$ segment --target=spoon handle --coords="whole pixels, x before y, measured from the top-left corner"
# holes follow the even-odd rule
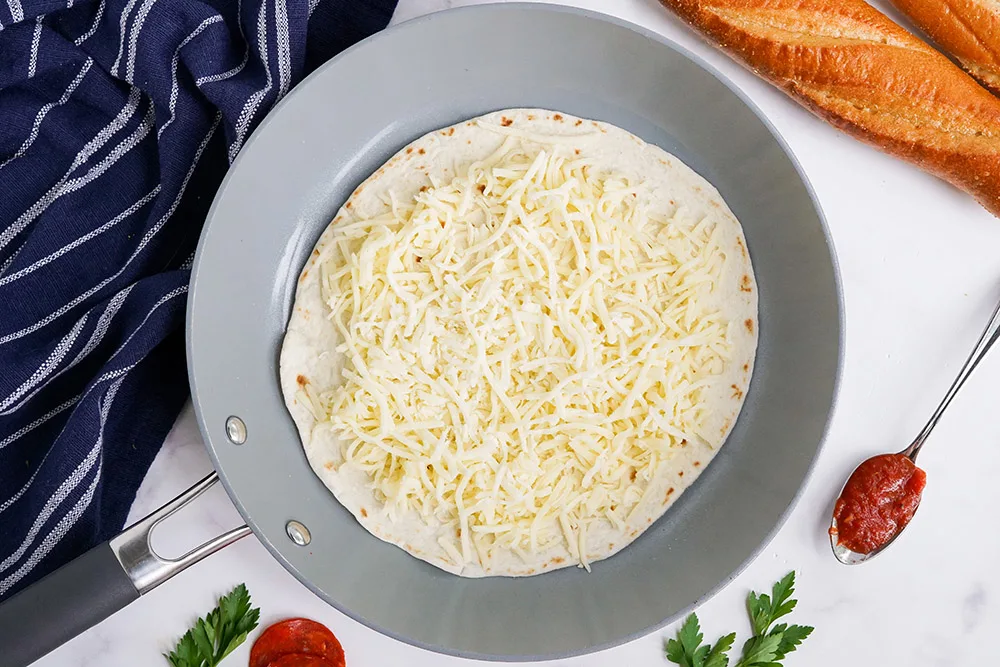
[[[998,304],[987,326],[978,342],[939,406],[931,417],[929,421],[910,446],[905,449],[902,454],[914,460],[935,426],[962,386],[991,348],[1000,338],[1000,304]]]

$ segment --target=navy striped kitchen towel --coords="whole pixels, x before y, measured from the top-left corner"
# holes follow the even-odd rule
[[[299,79],[331,56],[388,24],[396,0],[5,0],[0,3],[0,600],[120,530],[142,479],[188,394],[182,336],[190,262],[202,223],[224,173],[255,125]]]

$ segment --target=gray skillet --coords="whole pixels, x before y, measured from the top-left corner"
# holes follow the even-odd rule
[[[241,153],[217,197],[200,241],[189,300],[188,361],[195,406],[207,447],[228,493],[257,537],[290,572],[329,604],[380,632],[431,650],[468,657],[510,661],[572,656],[623,643],[676,619],[732,579],[772,537],[802,489],[823,439],[839,379],[842,333],[839,281],[830,240],[809,186],[782,141],[754,106],[702,60],[646,30],[592,13],[546,5],[502,4],[442,12],[389,29],[342,54],[299,85],[260,126]],[[320,233],[355,186],[405,144],[431,130],[489,111],[509,107],[542,107],[614,123],[677,155],[716,186],[743,224],[760,291],[760,344],[754,376],[740,419],[721,453],[667,514],[626,550],[586,571],[563,570],[525,579],[462,579],[443,572],[366,533],[311,472],[278,389],[277,357],[299,270]],[[214,475],[180,499],[0,607],[0,639],[7,665],[25,664],[110,614],[193,562],[249,532],[245,527],[223,536],[176,562],[152,555],[147,543],[149,527],[215,481]]]

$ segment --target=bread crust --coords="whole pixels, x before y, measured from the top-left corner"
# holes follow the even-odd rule
[[[708,40],[839,129],[891,155],[904,159],[969,193],[994,215],[1000,216],[1000,101],[958,68],[950,60],[862,0],[660,0]]]
[[[994,0],[891,0],[894,5],[945,51],[951,54],[969,74],[996,95],[1000,95],[1000,4]]]

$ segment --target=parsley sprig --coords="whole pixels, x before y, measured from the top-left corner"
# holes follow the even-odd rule
[[[719,639],[714,646],[701,644],[703,637],[696,614],[691,613],[687,618],[677,634],[677,639],[668,639],[665,645],[667,659],[683,667],[728,667],[728,660],[727,653],[735,641],[736,634],[732,633]]]
[[[173,652],[163,655],[174,667],[214,667],[245,641],[248,635],[258,624],[260,609],[251,607],[250,596],[245,584],[240,584],[218,601],[218,605],[204,618],[199,618],[193,627],[180,639]]]
[[[746,604],[753,634],[743,645],[742,656],[733,667],[781,667],[781,661],[792,652],[813,632],[814,628],[807,626],[776,624],[777,620],[791,613],[798,603],[792,596],[794,592],[794,572],[790,572],[772,587],[771,595],[749,592]],[[729,667],[729,652],[735,641],[735,632],[724,636],[713,645],[702,643],[703,637],[697,616],[691,613],[678,631],[676,639],[668,639],[665,644],[666,659],[682,667]]]

